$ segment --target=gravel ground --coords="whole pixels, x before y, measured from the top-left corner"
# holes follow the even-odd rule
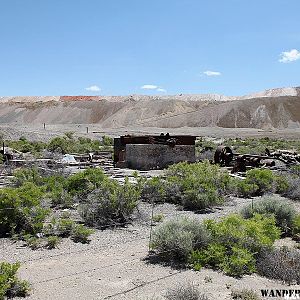
[[[182,269],[174,269],[169,266],[164,266],[160,264],[150,264],[146,259],[148,251],[150,228],[151,204],[142,203],[132,224],[124,228],[97,230],[92,236],[90,244],[77,244],[68,239],[64,239],[57,249],[49,250],[43,249],[34,251],[23,246],[22,242],[13,242],[8,239],[0,239],[0,261],[4,260],[11,262],[20,261],[22,265],[19,273],[21,278],[29,280],[32,284],[33,289],[29,299],[144,299],[158,299],[163,296],[167,289],[174,287],[183,282],[193,282],[212,299],[230,299],[230,294],[232,289],[250,288],[258,292],[264,288],[274,289],[285,288],[299,288],[299,286],[285,286],[279,282],[261,277],[257,275],[244,276],[241,280],[226,276],[220,272],[204,269],[199,272]],[[209,218],[216,219],[237,211],[253,200],[247,199],[232,198],[224,206],[218,207],[205,214],[195,214],[191,212],[179,210],[174,204],[160,204],[154,206],[154,214],[163,214],[166,220],[178,216],[186,215],[203,220]],[[294,205],[300,213],[300,204],[282,198],[290,205]],[[260,199],[255,197],[254,202]]]
[[[0,133],[7,139],[16,140],[23,136],[30,140],[47,141],[56,136],[60,136],[67,132],[72,131],[78,136],[83,136],[93,138],[100,138],[105,135],[116,137],[120,135],[131,134],[138,135],[153,134],[157,134],[169,132],[172,135],[182,135],[207,136],[217,138],[226,138],[267,137],[273,138],[296,139],[300,139],[300,129],[269,129],[267,130],[251,128],[231,128],[209,127],[193,127],[171,128],[141,127],[134,126],[136,127],[125,126],[116,128],[103,128],[97,124],[68,124],[46,125],[46,129],[43,128],[43,124],[29,125],[22,125],[0,124]],[[87,126],[89,132],[87,134]]]

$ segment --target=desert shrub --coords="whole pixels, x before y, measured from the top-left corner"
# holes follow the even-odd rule
[[[74,196],[73,196],[62,186],[56,188],[58,189],[55,189],[48,194],[49,197],[51,201],[52,206],[56,207],[65,208],[72,208],[74,205]]]
[[[231,188],[234,194],[237,196],[246,198],[251,197],[257,193],[258,189],[259,189],[257,185],[253,183],[249,183],[248,181],[244,180],[237,179],[231,181]]]
[[[41,205],[41,201],[43,193],[39,187],[30,182],[29,182],[18,188],[5,188],[0,190],[0,236],[10,234],[13,232],[18,233],[22,231],[26,233],[34,234],[40,232],[43,227],[43,223],[46,217],[49,213],[49,210],[45,208]]]
[[[209,220],[205,221],[206,228],[211,232],[214,241],[223,245],[228,249],[232,248],[234,246],[239,246],[247,249],[252,252],[256,252],[266,246],[272,246],[276,239],[280,238],[280,230],[276,226],[274,217],[269,217],[256,214],[251,218],[246,220],[238,215],[231,215],[224,218],[220,221]]]
[[[71,236],[72,240],[75,242],[85,243],[89,243],[89,237],[93,232],[94,234],[94,230],[90,229],[86,227],[81,224],[77,224],[79,225],[75,225],[72,231]]]
[[[253,290],[243,289],[241,290],[233,290],[231,293],[231,295],[232,299],[237,300],[261,300],[261,299]]]
[[[286,191],[284,192],[283,193],[284,196],[293,200],[299,201],[300,199],[300,177],[296,175],[286,175],[286,179],[288,183],[288,187]]]
[[[140,192],[135,185],[131,184],[126,177],[124,185],[120,185],[117,181],[105,178],[97,190],[89,194],[85,202],[79,206],[80,213],[86,224],[90,226],[102,227],[126,224],[129,221],[132,214],[137,205],[140,196]]]
[[[208,245],[211,237],[209,233],[201,222],[195,219],[183,218],[178,218],[165,222],[154,230],[152,239],[151,244],[151,248],[162,258],[168,260],[173,260],[186,261],[190,253],[194,249],[200,249]]]
[[[258,257],[256,265],[258,273],[261,275],[269,278],[281,280],[286,283],[291,284],[300,284],[300,251],[295,249],[289,249],[286,247],[281,247],[283,248],[264,251],[262,251]]]
[[[265,193],[271,192],[273,189],[275,178],[275,177],[271,170],[265,169],[253,169],[246,172],[246,177],[245,181],[246,183],[256,185],[258,188],[256,192],[257,195],[261,195]]]
[[[89,168],[82,172],[77,173],[68,177],[65,184],[66,188],[66,189],[70,195],[75,196],[80,196],[84,198],[87,195],[94,190],[101,187],[103,181],[105,181],[106,182],[108,177],[104,173],[101,169],[95,169]]]
[[[284,149],[295,149],[296,151],[300,151],[300,145],[299,141],[295,140],[272,139],[267,137],[262,138],[258,138],[234,139],[228,139],[224,142],[227,146],[231,146],[236,152],[244,154],[261,154],[261,155],[265,154],[265,149],[268,148],[271,150]]]
[[[71,235],[72,231],[75,226],[75,222],[72,219],[68,218],[62,218],[58,220],[56,224],[56,231],[59,236],[63,237],[67,237]]]
[[[26,153],[30,152],[31,154],[35,154],[39,153],[45,149],[46,148],[46,144],[42,142],[38,141],[29,141],[24,137],[20,137],[20,139],[16,141],[5,141],[6,145],[16,150],[21,152]]]
[[[58,152],[64,154],[69,153],[71,149],[70,144],[67,139],[67,137],[56,137],[52,139],[47,146],[47,149],[52,152]]]
[[[165,201],[167,196],[167,187],[166,187],[168,183],[165,181],[160,177],[153,177],[145,182],[142,189],[142,193],[141,195],[142,199],[148,202],[152,202],[156,203]]]
[[[228,174],[221,171],[219,167],[215,165],[211,165],[208,161],[200,163],[189,164],[185,162],[176,164],[169,167],[166,172],[166,181],[170,184],[178,186],[177,203],[182,204],[185,208],[193,210],[198,210],[220,204],[224,201],[224,196],[230,182],[230,178]]]
[[[61,240],[60,239],[58,236],[48,236],[47,239],[47,243],[46,247],[49,249],[53,249],[57,247]]]
[[[3,300],[7,298],[20,297],[24,297],[28,295],[30,290],[30,286],[28,282],[18,279],[17,275],[16,274],[21,264],[17,263],[12,264],[4,262],[0,262],[0,299]]]
[[[108,145],[111,145],[111,140],[109,137],[105,137],[102,142],[102,143],[98,140],[93,140],[89,138],[81,137],[77,137],[79,138],[74,137],[74,132],[67,132],[62,136],[53,138],[47,145],[47,149],[52,152],[56,152],[64,154],[69,153],[87,153],[99,150],[101,145],[108,147]]]
[[[209,266],[213,268],[220,268],[222,263],[224,262],[226,254],[226,247],[221,244],[213,242],[207,246],[207,248],[200,250],[193,250],[190,255],[189,257],[189,261],[193,268],[197,271],[198,271],[204,266]]]
[[[210,299],[204,294],[201,294],[200,290],[193,284],[191,283],[187,283],[185,284],[181,284],[171,289],[167,290],[166,294],[165,295],[165,299],[170,300],[206,300]]]
[[[13,176],[14,174],[13,183],[18,187],[19,187],[23,185],[24,183],[31,182],[37,185],[39,185],[43,184],[43,179],[39,172],[37,168],[24,168],[14,171]]]
[[[29,234],[24,234],[22,237],[22,239],[27,243],[25,244],[33,250],[35,250],[41,247],[42,239],[41,239],[36,236]]]
[[[265,196],[261,200],[247,206],[242,209],[241,213],[243,217],[247,219],[253,217],[257,213],[259,214],[274,215],[276,221],[276,225],[281,228],[284,233],[290,233],[293,226],[293,221],[296,215],[295,210],[285,202],[281,200],[272,197]]]
[[[234,246],[233,246],[231,250],[231,254],[230,256],[226,256],[224,260],[221,264],[220,266],[224,273],[228,275],[238,277],[245,274],[251,274],[256,271],[254,254],[249,251],[249,250],[242,248]]]
[[[292,228],[292,236],[295,240],[300,241],[300,215],[298,215],[293,219]]]
[[[164,217],[164,215],[162,214],[155,214],[157,215],[153,215],[153,222],[154,222],[158,223],[163,221]]]
[[[288,179],[284,174],[279,174],[281,175],[275,175],[275,185],[276,193],[281,194],[286,194],[290,188],[290,185]]]
[[[211,220],[205,221],[206,226],[212,237],[212,242],[205,248],[198,250],[193,250],[188,260],[195,270],[199,270],[203,267],[206,266],[223,270],[227,274],[233,276],[240,276],[244,274],[250,274],[255,272],[255,256],[257,252],[266,247],[271,247],[275,240],[280,237],[280,232],[276,226],[274,218],[269,218],[258,215],[254,215],[253,219],[245,220],[240,216],[236,215],[231,215],[218,222]]]
[[[102,138],[102,140],[101,144],[104,146],[112,146],[113,144],[113,138],[104,135]]]

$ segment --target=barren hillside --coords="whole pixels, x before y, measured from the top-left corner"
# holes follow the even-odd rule
[[[218,95],[214,94],[200,95],[149,96],[142,95],[122,96],[73,96],[21,97],[0,97],[0,124],[39,124],[43,123],[52,124],[98,124],[105,128],[113,128],[138,125],[138,126],[168,128],[217,126],[227,128],[300,128],[300,88],[282,88],[270,90],[240,97]]]

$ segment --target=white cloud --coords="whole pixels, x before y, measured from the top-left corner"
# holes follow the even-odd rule
[[[221,74],[221,72],[213,71],[211,71],[207,70],[209,71],[205,71],[202,73],[208,76],[220,76]]]
[[[293,50],[282,52],[280,55],[280,57],[279,62],[283,63],[287,63],[295,61],[299,59],[300,59],[300,52],[296,49],[291,49]]]
[[[101,88],[96,85],[92,85],[92,86],[85,88],[85,90],[93,92],[97,92],[101,91]]]
[[[156,91],[166,93],[167,92],[166,89],[162,88],[157,88]]]
[[[141,89],[146,89],[151,90],[158,89],[158,86],[150,84],[146,84],[146,85],[141,86]]]

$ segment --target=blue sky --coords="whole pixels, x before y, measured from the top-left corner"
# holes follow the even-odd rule
[[[206,0],[9,0],[0,0],[0,96],[23,95],[117,95],[140,94],[217,93],[228,95],[241,95],[270,88],[292,86],[300,86],[300,0]]]

